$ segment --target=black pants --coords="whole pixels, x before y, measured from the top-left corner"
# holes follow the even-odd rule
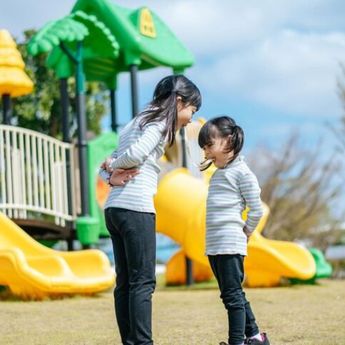
[[[244,336],[249,337],[256,335],[259,331],[255,318],[249,303],[246,299],[245,294],[242,288],[242,284],[244,276],[244,271],[243,266],[244,256],[235,254],[237,255],[220,255],[208,256],[211,267],[218,283],[221,294],[220,296],[228,313],[229,333],[228,343],[232,345],[237,345],[242,344],[244,340]]]
[[[106,224],[112,239],[115,260],[116,274],[116,286],[114,291],[115,305],[115,313],[122,341],[126,345],[146,345],[153,344],[152,335],[152,295],[154,291],[156,282],[155,277],[156,242],[155,231],[155,215],[152,213],[144,213],[118,208],[107,208],[105,212]]]

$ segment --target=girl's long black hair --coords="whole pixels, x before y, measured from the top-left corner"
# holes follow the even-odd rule
[[[183,75],[172,75],[164,78],[158,83],[154,91],[153,99],[149,104],[146,110],[140,114],[140,128],[142,128],[149,123],[154,122],[166,121],[166,127],[162,135],[167,136],[167,140],[170,146],[174,143],[177,123],[177,97],[180,96],[182,101],[186,106],[190,105],[195,106],[198,110],[201,106],[201,95],[199,90],[195,84]]]
[[[236,124],[235,120],[228,116],[221,116],[211,119],[204,124],[199,133],[198,139],[198,143],[201,149],[208,145],[212,145],[214,138],[224,138],[228,139],[228,144],[226,148],[226,153],[233,151],[234,155],[228,163],[232,162],[239,154],[242,149],[244,141],[244,133],[241,127]],[[212,162],[203,161],[200,166],[200,170],[203,171],[211,166]]]

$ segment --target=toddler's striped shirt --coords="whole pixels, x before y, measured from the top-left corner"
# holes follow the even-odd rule
[[[243,231],[245,224],[249,231],[254,231],[263,213],[263,209],[260,197],[260,188],[256,177],[246,164],[243,156],[239,156],[225,168],[216,170],[210,181],[207,202],[206,227],[206,255],[231,254],[236,254],[247,255],[247,238]],[[248,217],[246,223],[242,218],[242,213],[247,205],[249,208]]]

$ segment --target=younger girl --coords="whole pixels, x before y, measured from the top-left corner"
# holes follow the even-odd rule
[[[188,79],[182,75],[167,76],[159,82],[154,91],[153,99],[147,109],[126,125],[120,134],[120,140],[118,149],[112,160],[108,160],[101,166],[107,169],[110,183],[116,185],[111,191],[105,205],[105,215],[107,227],[111,235],[114,251],[116,270],[116,287],[114,292],[116,317],[122,341],[126,345],[146,345],[153,344],[151,328],[151,300],[155,287],[155,255],[156,251],[155,230],[155,212],[153,198],[157,188],[158,175],[160,171],[157,160],[162,156],[166,142],[170,145],[174,144],[176,130],[187,125],[191,121],[192,115],[201,107],[201,96],[197,87]],[[129,169],[133,172],[119,182],[111,175],[114,168],[114,174],[119,173],[118,169]],[[138,172],[134,169],[138,169],[140,173],[134,176]]]
[[[241,285],[244,277],[243,261],[247,253],[247,243],[248,239],[256,227],[263,213],[260,197],[260,188],[256,178],[245,162],[243,157],[239,155],[243,145],[244,137],[243,131],[231,117],[223,116],[207,121],[201,129],[198,137],[199,145],[204,151],[206,160],[200,170],[205,170],[213,163],[217,168],[210,181],[207,202],[206,229],[206,250],[212,270],[217,280],[221,294],[221,298],[228,312],[229,333],[228,344],[234,345],[251,344],[270,344],[265,333],[260,333],[253,313]],[[242,211],[249,206],[248,218],[245,223],[242,218]],[[228,345],[223,342],[219,345]]]

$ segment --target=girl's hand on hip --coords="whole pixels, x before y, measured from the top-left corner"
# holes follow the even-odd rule
[[[107,171],[108,173],[112,173],[114,169],[111,167],[111,163],[112,163],[114,159],[109,157],[110,158],[108,158],[101,164],[100,168]]]
[[[129,170],[121,169],[117,169],[113,170],[109,180],[110,185],[115,186],[121,186],[125,185],[128,181],[132,180],[135,176],[139,174],[141,172],[137,169],[133,168],[134,169],[127,169]]]

